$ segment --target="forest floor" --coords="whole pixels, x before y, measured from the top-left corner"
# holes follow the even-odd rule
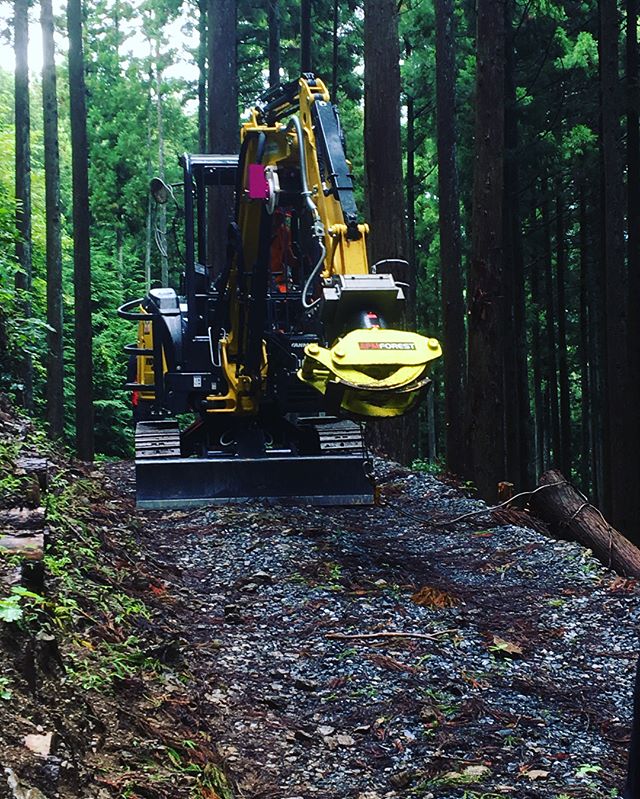
[[[253,504],[180,512],[136,512],[133,503],[133,465],[115,462],[92,470],[53,457],[53,476],[47,504],[49,530],[44,597],[18,595],[23,618],[3,625],[0,653],[0,797],[27,799],[136,797],[226,799],[388,799],[416,797],[455,799],[613,797],[622,784],[625,765],[640,589],[603,568],[580,545],[558,541],[530,529],[497,522],[486,513],[449,524],[449,520],[483,505],[443,481],[380,461],[376,463],[384,505],[367,508],[288,508]],[[43,445],[22,433],[23,447]]]

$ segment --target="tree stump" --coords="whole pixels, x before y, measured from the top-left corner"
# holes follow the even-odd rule
[[[620,533],[611,526],[598,509],[591,504],[556,470],[551,470],[543,474],[538,487],[549,486],[532,494],[530,504],[533,513],[547,523],[555,534],[564,539],[574,540],[591,549],[596,557],[606,566],[622,576],[640,578],[640,550]]]

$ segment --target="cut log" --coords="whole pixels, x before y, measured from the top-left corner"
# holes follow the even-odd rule
[[[562,538],[577,541],[592,550],[594,554],[604,565],[625,577],[640,578],[640,550],[619,532],[612,527],[597,508],[591,504],[556,470],[550,470],[541,476],[538,490],[532,494],[530,502],[532,512],[550,526],[552,532]]]
[[[49,464],[48,460],[44,458],[23,456],[18,458],[16,462],[16,473],[21,474],[32,475],[38,479],[41,490],[45,491],[47,489],[49,472]]]
[[[41,530],[45,524],[45,511],[43,507],[39,507],[34,509],[28,508],[15,508],[0,510],[0,532],[8,532],[14,534],[18,534],[22,531],[26,531]]]
[[[492,517],[501,524],[527,528],[532,529],[544,535],[549,536],[550,532],[548,526],[538,517],[531,514],[525,509],[521,509],[510,506],[506,506],[492,512]]]
[[[4,554],[17,555],[30,560],[41,560],[43,556],[44,546],[44,534],[36,534],[34,535],[10,536],[6,535],[0,536],[0,555]]]

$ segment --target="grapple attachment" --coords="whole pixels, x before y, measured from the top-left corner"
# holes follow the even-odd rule
[[[442,355],[438,340],[410,332],[376,327],[352,330],[328,349],[315,344],[306,345],[303,365],[298,374],[299,378],[323,394],[328,408],[333,412],[341,412],[357,418],[379,418],[400,416],[410,410],[420,399],[430,384],[428,373],[432,361]]]

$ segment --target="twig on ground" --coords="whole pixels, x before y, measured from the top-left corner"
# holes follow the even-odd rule
[[[567,480],[562,480],[555,482],[542,485],[533,490],[519,493],[501,503],[494,506],[490,506],[466,513],[449,520],[441,522],[431,522],[435,526],[448,526],[470,517],[485,513],[491,513],[504,507],[512,503],[519,498],[533,495],[544,489],[566,484]]]
[[[332,639],[342,640],[346,639],[359,640],[397,637],[414,638],[430,640],[434,640],[443,635],[457,632],[457,629],[447,629],[430,634],[398,631],[385,631],[374,633],[348,634],[349,633],[330,633],[326,635],[327,638]]]

